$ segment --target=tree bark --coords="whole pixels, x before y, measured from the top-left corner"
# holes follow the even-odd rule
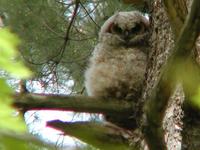
[[[199,149],[199,128],[196,127],[199,125],[198,117],[199,119],[198,110],[187,103],[191,101],[192,94],[194,96],[199,84],[199,72],[193,59],[186,60],[191,54],[196,38],[200,31],[199,29],[200,25],[198,21],[199,19],[199,1],[193,1],[195,9],[191,5],[192,9],[189,16],[191,20],[185,20],[185,16],[187,12],[186,6],[190,7],[188,0],[176,1],[171,0],[159,1],[152,1],[150,8],[152,8],[151,14],[152,24],[152,35],[150,39],[152,54],[150,61],[151,62],[147,74],[147,82],[143,97],[147,101],[146,111],[147,121],[147,125],[150,129],[150,136],[146,133],[148,140],[154,133],[161,136],[153,136],[157,140],[148,142],[150,149],[156,149],[155,144],[153,143],[160,141],[161,144],[163,140],[158,138],[162,136],[161,122],[163,118],[157,119],[162,115],[158,114],[153,116],[149,115],[152,111],[154,114],[159,113],[163,114],[164,107],[160,107],[160,100],[163,101],[168,101],[169,97],[174,93],[172,91],[165,95],[164,94],[165,92],[160,91],[161,87],[158,84],[162,84],[160,78],[160,72],[163,73],[163,66],[167,61],[169,54],[174,56],[171,58],[172,62],[169,66],[176,66],[172,69],[167,70],[168,74],[165,78],[168,82],[170,75],[172,80],[183,82],[183,87],[186,94],[186,98],[183,109],[182,108],[184,98],[181,86],[177,86],[178,88],[171,98],[167,108],[164,121],[165,139],[168,149],[182,149],[193,149]],[[161,149],[165,149],[163,145],[157,145],[157,148]],[[174,41],[177,43],[174,49],[174,46]],[[182,60],[178,61],[173,61],[181,58]],[[182,120],[183,114],[182,116],[184,110],[184,119]],[[177,64],[182,64],[177,67]],[[181,137],[181,130],[183,131]],[[163,8],[165,3],[165,9]],[[180,7],[182,9],[176,9]],[[188,78],[193,80],[188,80]],[[174,52],[170,50],[174,50]],[[186,63],[182,62],[186,61]]]

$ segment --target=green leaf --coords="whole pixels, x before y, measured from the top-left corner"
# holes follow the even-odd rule
[[[193,104],[194,105],[200,109],[200,88],[199,86],[197,94],[193,96],[193,98],[191,100]]]
[[[4,103],[1,100],[0,102],[0,119],[1,117],[0,122],[0,129],[6,129],[15,131],[22,132],[26,131],[26,127],[24,122],[23,122],[22,118],[21,118],[18,116],[14,116],[14,112],[13,108],[9,107],[11,106]]]
[[[16,150],[14,149],[19,150],[31,150],[30,147],[29,149],[27,143],[19,140],[17,140],[13,138],[5,137],[7,138],[0,137],[1,140],[0,145],[0,149],[5,150]]]
[[[0,77],[0,88],[1,86],[0,95],[0,102],[3,101],[6,103],[10,103],[11,101],[9,95],[13,94],[12,93],[12,89],[6,84],[5,79],[1,79]]]
[[[49,146],[36,139],[32,136],[28,134],[17,133],[10,131],[4,131],[0,130],[0,150],[32,150],[50,150],[53,148]]]
[[[14,76],[18,78],[25,78],[30,77],[31,73],[31,71],[29,70],[23,65],[22,61],[16,59],[18,56],[19,55],[17,50],[17,46],[20,42],[17,36],[13,34],[7,29],[0,29],[0,68],[1,68],[9,73]]]
[[[11,106],[12,99],[11,94],[13,93],[11,89],[6,83],[4,79],[0,79],[0,88],[1,86],[0,95],[0,129],[7,129],[17,131],[23,132],[26,129],[25,124],[19,116],[14,116],[14,113],[15,111]]]
[[[31,73],[23,64],[21,60],[17,59],[19,55],[17,49],[17,47],[20,42],[17,36],[13,34],[7,29],[0,29],[0,69],[2,69],[15,76],[15,77],[24,78],[28,77],[32,74]],[[11,96],[13,92],[6,82],[5,79],[0,79],[0,88],[1,86],[0,93],[0,129],[6,130],[4,129],[22,132],[26,129],[24,121],[18,116],[19,117],[15,116],[14,115],[15,110],[11,107],[12,98]]]

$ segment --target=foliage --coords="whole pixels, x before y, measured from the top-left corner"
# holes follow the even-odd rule
[[[29,139],[29,137],[24,135],[25,134],[16,134],[12,132],[8,132],[8,131],[6,132],[0,132],[0,149],[7,150],[12,150],[16,149],[23,150],[39,150],[37,149],[44,150],[48,150],[52,149],[50,147],[46,147],[41,143],[37,141],[32,140],[34,139]]]
[[[16,48],[19,43],[19,39],[14,35],[7,30],[9,29],[1,29],[0,32],[0,51],[0,68],[1,68],[10,73],[16,77],[22,78],[29,77],[31,74],[31,72],[23,65],[21,61],[17,60],[18,53]]]
[[[4,70],[17,77],[23,78],[31,75],[30,71],[22,64],[22,61],[16,59],[18,53],[17,52],[16,47],[19,43],[19,41],[17,37],[11,33],[6,29],[1,29],[0,32],[0,68]],[[1,102],[0,109],[0,117],[4,119],[0,119],[0,128],[3,129],[3,128],[10,129],[17,131],[24,131],[25,129],[25,125],[19,119],[19,117],[11,117],[14,112],[14,111],[10,106],[12,99],[11,97],[12,91],[8,85],[6,84],[5,79],[0,79],[0,85],[1,89],[0,94],[0,104]],[[15,126],[12,125],[15,124]]]
[[[1,86],[0,95],[0,142],[0,149],[10,150],[12,149],[31,150],[38,149],[39,144],[41,148],[41,143],[37,142],[33,140],[35,144],[31,144],[32,139],[31,138],[28,145],[27,143],[29,137],[23,137],[25,136],[24,132],[26,131],[25,123],[19,115],[17,116],[14,114],[18,113],[11,107],[12,99],[13,101],[12,94],[14,94],[12,90],[6,82],[6,78],[0,78],[0,88]],[[6,71],[12,75],[13,76],[19,78],[25,78],[30,77],[31,73],[24,65],[22,61],[18,58],[19,53],[17,51],[17,47],[19,43],[19,41],[18,37],[13,34],[7,29],[0,29],[0,67],[1,71]]]
[[[0,0],[0,12],[5,17],[4,21],[5,25],[11,27],[11,29],[19,35],[22,40],[21,50],[20,51],[26,63],[35,73],[37,79],[45,86],[52,84],[57,84],[62,90],[66,85],[66,80],[72,79],[76,81],[73,90],[80,92],[83,88],[83,74],[89,57],[96,43],[99,28],[107,18],[117,11],[124,10],[128,10],[132,9],[131,5],[125,5],[120,1],[114,1],[110,0],[106,1],[90,1],[86,0],[80,2],[75,20],[70,27],[70,23],[74,13],[75,3],[68,1],[65,2],[54,0],[49,1],[45,0],[36,0],[28,1],[20,0],[16,1],[10,0]],[[68,29],[70,33],[67,33]]]

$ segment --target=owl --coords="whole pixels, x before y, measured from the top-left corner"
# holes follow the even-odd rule
[[[145,73],[147,64],[148,46],[148,36],[149,20],[138,11],[131,11],[129,12],[119,12],[110,17],[103,25],[99,33],[99,42],[96,46],[94,50],[90,59],[88,67],[85,73],[85,85],[88,95],[94,97],[109,99],[136,100],[140,96],[143,83],[144,83]]]

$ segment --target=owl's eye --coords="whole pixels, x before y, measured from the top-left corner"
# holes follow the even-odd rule
[[[143,30],[143,26],[138,23],[132,28],[131,29],[131,33],[137,33]]]
[[[113,32],[118,33],[122,33],[122,29],[118,26],[117,25],[113,25],[112,30]]]

